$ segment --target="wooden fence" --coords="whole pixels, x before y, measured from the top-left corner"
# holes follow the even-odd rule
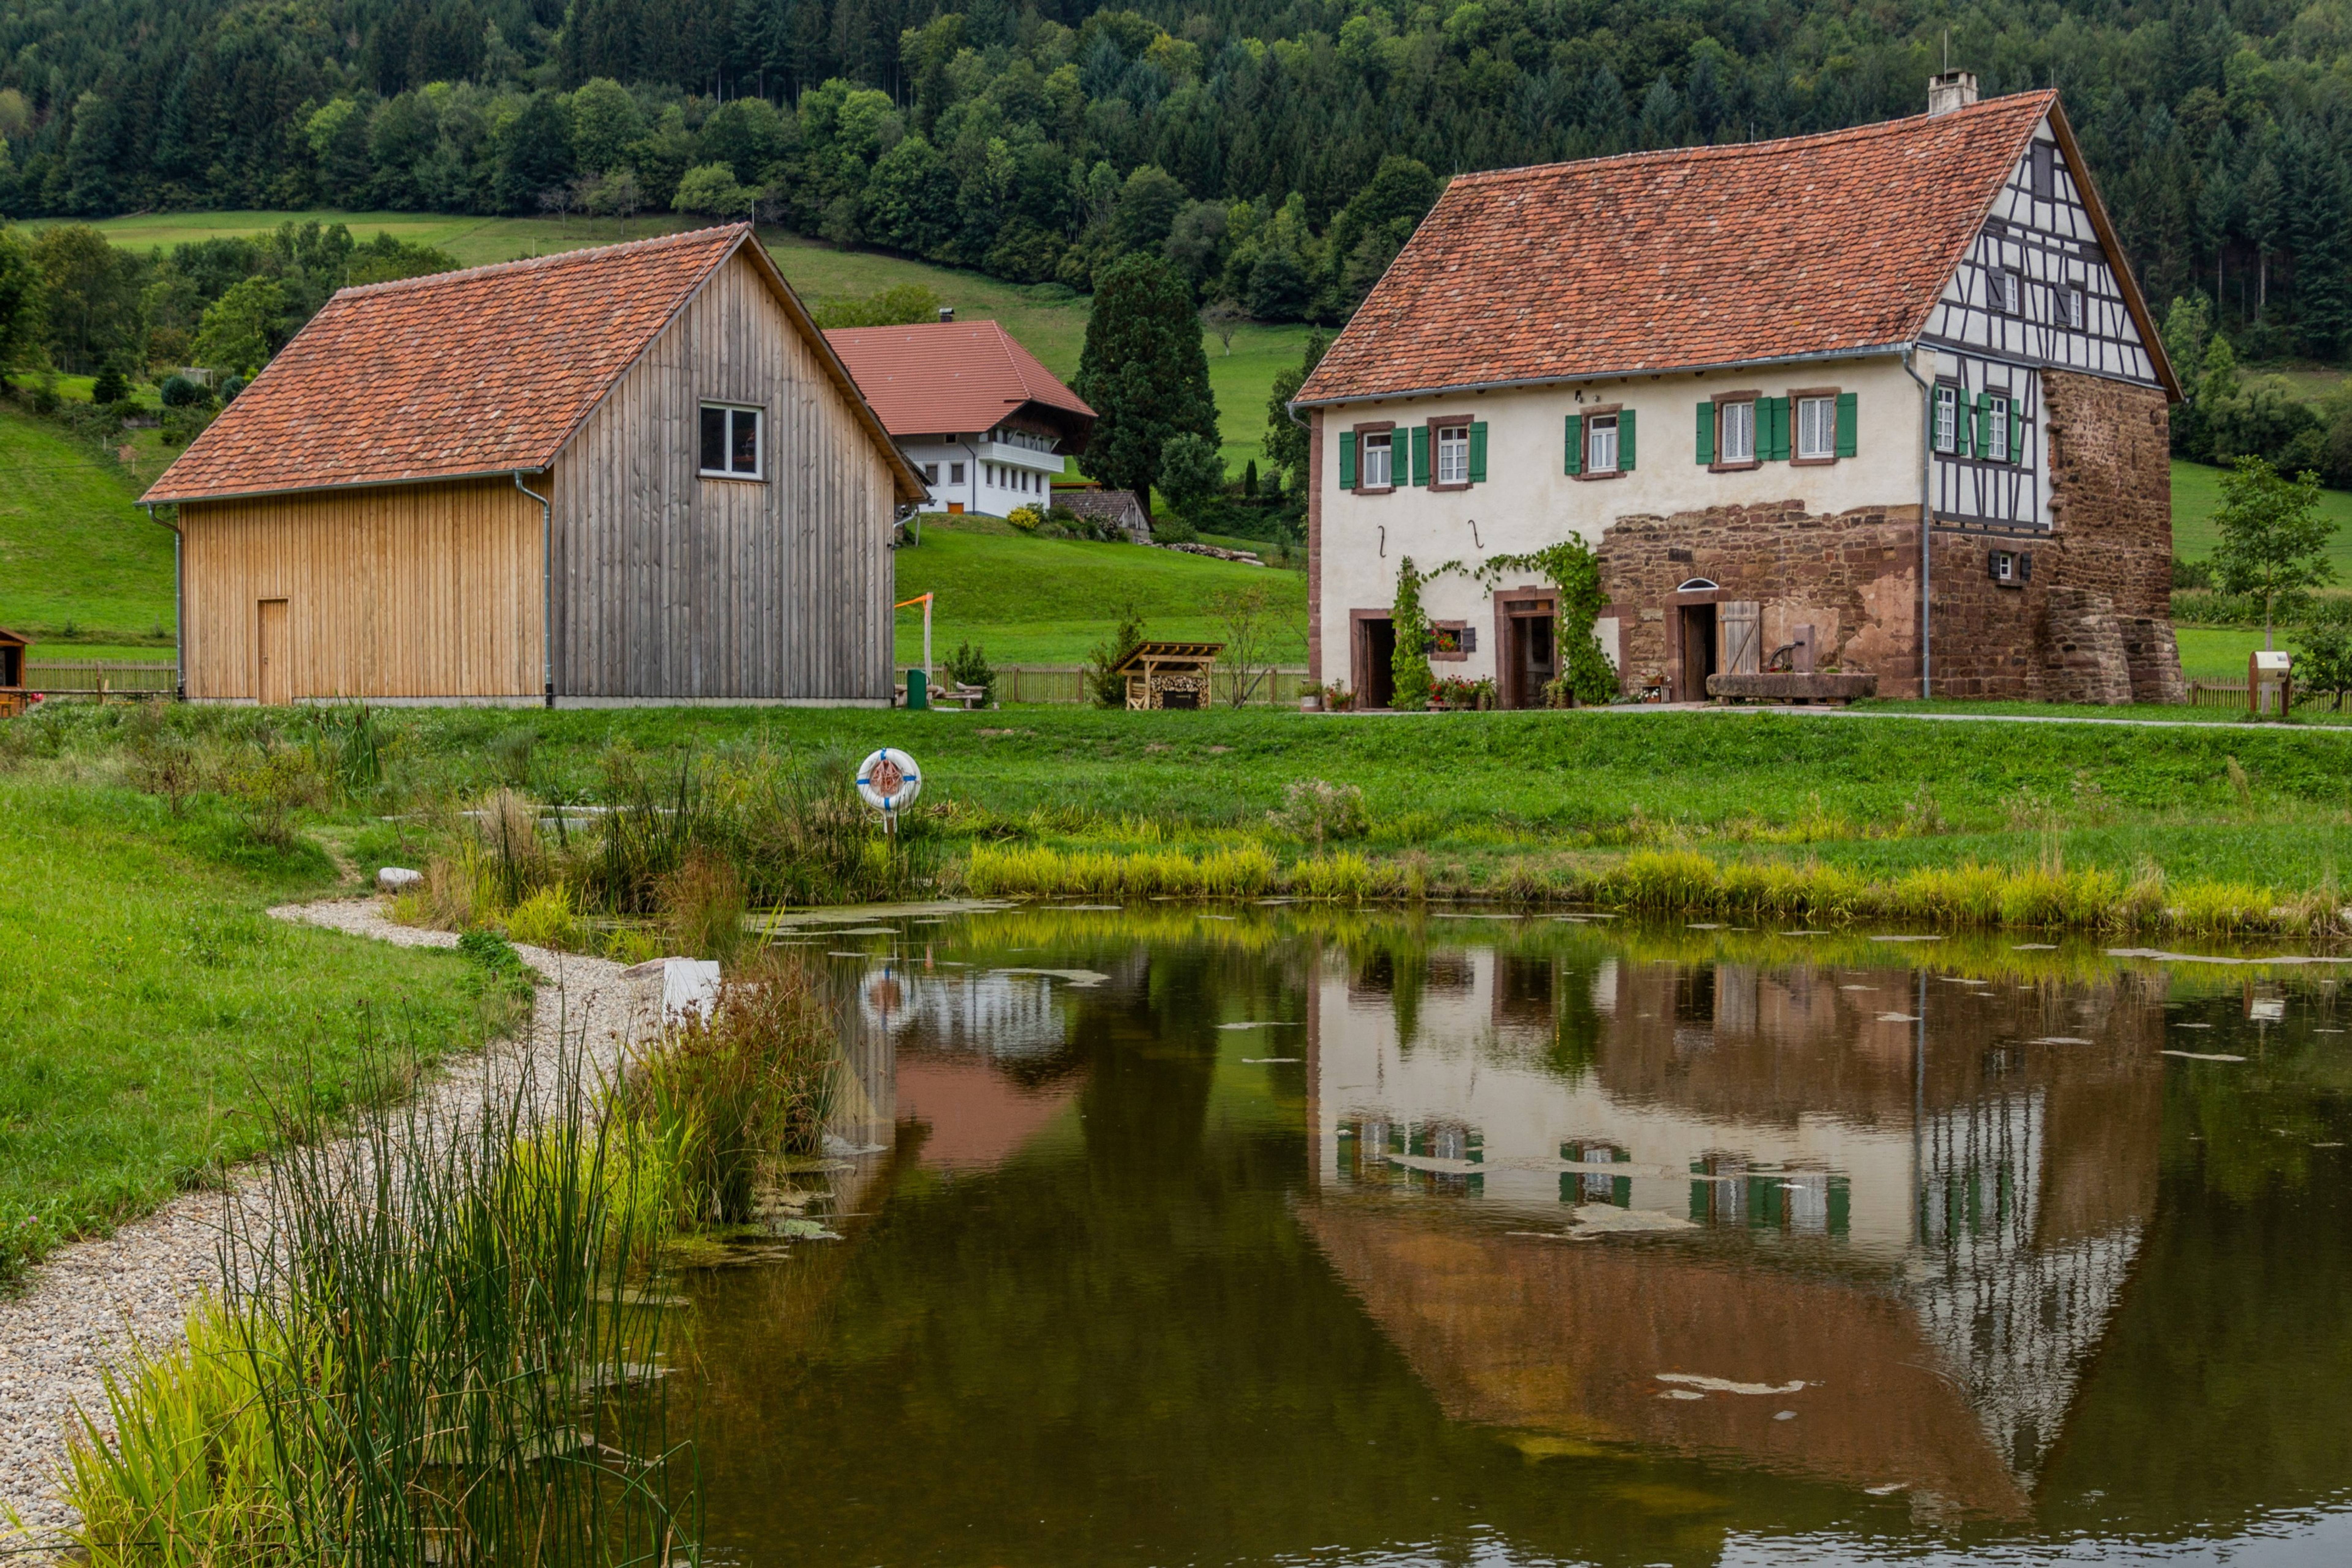
[[[176,689],[176,667],[171,662],[29,660],[26,666],[26,689],[55,696],[169,695]],[[1080,705],[1086,702],[1085,667],[1074,665],[996,666],[995,696],[1000,703]],[[1259,679],[1251,704],[1295,707],[1301,693],[1311,689],[1304,668],[1283,668]],[[1221,667],[1213,674],[1213,689],[1220,706],[1231,702],[1238,675]],[[945,672],[938,672],[940,684],[946,684]]]
[[[2248,711],[2249,699],[2247,683],[2242,680],[2199,680],[2189,681],[2189,702],[2191,707],[2232,710],[2242,712]],[[2294,708],[2327,712],[2346,711],[2346,694],[2313,692],[2298,689],[2294,696]]]
[[[176,664],[169,661],[131,661],[34,659],[26,661],[26,689],[54,696],[144,695],[170,695],[176,689]]]
[[[1089,700],[1086,691],[1086,667],[1072,665],[996,665],[994,692],[998,704],[1046,704],[1080,705]],[[1261,675],[1250,704],[1295,707],[1302,692],[1312,689],[1304,668],[1276,668],[1270,677]],[[1213,675],[1213,688],[1219,706],[1231,702],[1238,676],[1234,671],[1220,666]],[[942,670],[935,677],[941,687],[950,684]]]

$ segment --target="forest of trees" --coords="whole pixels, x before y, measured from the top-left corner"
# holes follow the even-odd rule
[[[2212,324],[2243,358],[2343,357],[2352,343],[2352,2],[2052,0],[1971,5],[1838,0],[1184,0],[1103,11],[1077,0],[11,0],[0,26],[0,215],[78,217],[164,207],[759,212],[804,233],[1081,290],[1127,252],[1152,248],[1181,268],[1201,294],[1266,320],[1343,320],[1451,172],[1678,143],[1771,137],[1915,112],[1943,58],[1978,71],[1987,94],[2058,85],[2151,297],[2209,296]]]

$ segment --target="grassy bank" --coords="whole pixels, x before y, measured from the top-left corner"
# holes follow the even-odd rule
[[[987,714],[659,710],[633,711],[399,712],[373,720],[382,781],[360,805],[310,811],[310,830],[339,837],[362,863],[439,857],[467,868],[447,897],[475,920],[542,895],[532,921],[646,919],[716,894],[676,879],[698,848],[728,868],[741,908],[961,889],[1013,892],[1303,892],[1328,897],[1479,895],[1654,903],[1609,879],[1642,851],[1697,855],[1717,865],[1792,868],[1826,880],[1785,907],[1855,916],[2086,921],[2092,906],[2140,910],[2224,910],[2182,927],[2245,928],[2276,908],[2280,928],[2307,929],[2352,861],[2352,735],[2314,729],[2226,724],[2173,729],[1596,711],[1323,720],[1270,711],[1149,714],[1026,709]],[[117,710],[56,713],[18,732],[22,772],[100,780],[133,778],[144,746]],[[845,785],[848,763],[883,742],[908,749],[925,767],[926,794],[898,846],[885,850]],[[300,740],[342,722],[330,714],[176,710],[163,722],[202,746],[236,744],[327,755],[345,742]],[[455,816],[499,788],[512,799],[612,807],[604,826],[532,841],[525,867],[481,836],[496,815]],[[2039,894],[1969,892],[1883,898],[1870,889],[1972,868],[2026,879],[2078,878],[2055,905]],[[1742,908],[1749,893],[1701,889],[1678,871],[1690,909]]]
[[[71,1237],[98,1232],[194,1186],[268,1146],[266,1104],[307,1083],[331,1107],[364,1093],[368,1048],[399,1041],[425,1062],[478,1043],[517,1017],[517,999],[452,952],[366,946],[267,918],[267,905],[331,883],[334,870],[316,847],[267,845],[223,802],[192,799],[180,818],[157,798],[93,780],[65,784],[0,776],[0,1278]]]

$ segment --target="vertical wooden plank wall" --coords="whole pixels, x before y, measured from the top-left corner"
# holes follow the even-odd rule
[[[541,691],[541,512],[503,479],[381,487],[183,505],[180,510],[187,607],[187,682],[193,700],[257,700],[260,601],[286,600],[292,698],[527,698]]]
[[[750,260],[731,257],[603,402],[559,458],[554,493],[559,698],[884,700],[890,685],[888,538],[894,500],[888,471],[854,411]],[[761,480],[699,478],[698,416],[705,399],[766,409]]]

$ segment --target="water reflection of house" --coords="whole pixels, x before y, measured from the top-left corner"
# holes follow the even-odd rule
[[[2119,1296],[2153,1205],[2159,1099],[2160,1001],[2130,977],[2099,990],[1965,982],[1901,970],[1636,964],[1463,949],[1396,973],[1401,958],[1327,959],[1312,992],[1309,1066],[1318,1196],[1306,1219],[1322,1245],[1453,1412],[1464,1419],[1743,1455],[1761,1463],[1864,1484],[1900,1482],[1996,1513],[2021,1508]],[[1604,1205],[1691,1226],[1672,1238],[1549,1239],[1580,1205]],[[1658,1382],[1671,1372],[1801,1393],[1739,1395]]]
[[[922,1124],[919,1161],[935,1168],[968,1170],[1000,1164],[1061,1113],[1077,1093],[1077,1079],[1056,1068],[1068,1042],[1066,1021],[1050,976],[957,968],[919,970],[890,966],[871,971],[861,984],[858,1003],[866,1037],[889,1055],[893,1121]]]

